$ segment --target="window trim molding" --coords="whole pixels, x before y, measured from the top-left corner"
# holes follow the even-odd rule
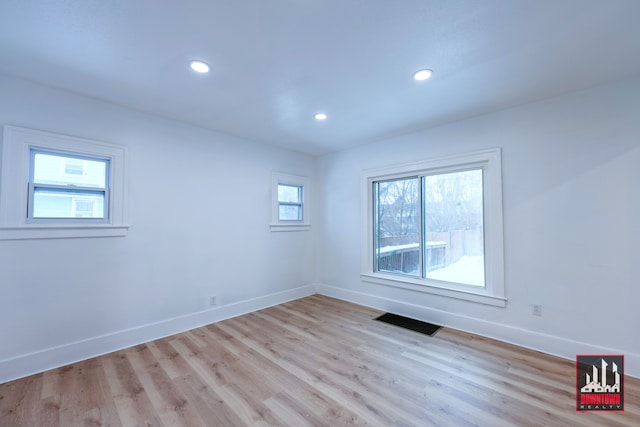
[[[109,143],[8,125],[4,125],[0,169],[0,240],[36,239],[126,236],[129,227],[126,223],[127,213],[127,151],[125,147]],[[107,158],[111,164],[109,191],[111,195],[108,208],[109,217],[105,224],[69,220],[61,221],[31,222],[27,216],[29,189],[30,157],[32,148],[39,150]]]
[[[500,147],[493,149],[423,161],[365,170],[361,176],[361,248],[361,279],[365,282],[396,287],[500,307],[506,307],[506,299],[504,279],[504,260],[501,154]],[[449,172],[482,167],[484,174],[484,189],[485,269],[486,284],[482,289],[475,286],[458,284],[398,274],[379,272],[374,271],[373,250],[373,182],[383,180],[423,174]]]
[[[310,179],[307,177],[282,173],[276,172],[272,172],[271,186],[272,206],[270,230],[275,232],[298,231],[307,231],[311,229],[310,214]],[[302,220],[298,221],[285,221],[279,219],[279,211],[278,186],[282,184],[302,187]]]

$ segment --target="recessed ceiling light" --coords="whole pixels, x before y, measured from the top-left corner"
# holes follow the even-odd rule
[[[321,120],[319,121],[327,119],[327,114],[323,113],[316,113],[314,116],[315,120]]]
[[[208,73],[210,70],[210,66],[204,62],[197,60],[195,60],[190,62],[190,68],[199,73]]]
[[[413,78],[418,81],[426,80],[430,78],[432,76],[433,72],[432,70],[428,69],[422,69],[417,71],[413,74]]]

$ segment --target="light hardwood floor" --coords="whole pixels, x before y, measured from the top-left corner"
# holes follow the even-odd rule
[[[640,379],[625,378],[625,411],[613,413],[575,412],[575,363],[478,336],[444,328],[432,338],[372,320],[380,311],[316,295],[54,370],[0,385],[0,426],[75,426],[336,426],[355,425],[382,426],[640,426]]]

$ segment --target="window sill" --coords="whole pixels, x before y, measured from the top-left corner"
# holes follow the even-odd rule
[[[89,226],[85,225],[74,225],[62,226],[58,225],[54,226],[50,225],[29,225],[17,227],[6,227],[0,228],[0,240],[17,240],[40,239],[88,238],[103,237],[122,237],[127,236],[129,225],[93,225]]]
[[[269,229],[273,232],[282,232],[303,231],[308,231],[311,229],[311,225],[307,224],[271,224]]]
[[[451,289],[451,284],[446,288],[438,285],[436,281],[427,281],[423,279],[414,279],[407,277],[392,274],[372,273],[361,273],[361,277],[364,282],[401,288],[420,292],[434,294],[467,301],[500,307],[506,307],[506,298],[499,296],[475,292],[465,289]]]

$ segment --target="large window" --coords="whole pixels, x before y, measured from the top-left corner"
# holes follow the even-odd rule
[[[363,256],[363,278],[368,281],[418,290],[496,305],[504,305],[500,152],[493,150],[485,152],[366,172],[363,181],[365,200],[363,237],[365,252]]]
[[[0,172],[0,240],[7,239],[124,236],[128,227],[125,223],[126,180],[125,165],[126,150],[122,147],[112,144],[68,136],[10,126],[5,126],[2,145],[2,162]]]

